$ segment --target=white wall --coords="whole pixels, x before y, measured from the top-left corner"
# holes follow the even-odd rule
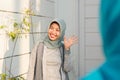
[[[29,57],[31,50],[36,42],[37,41],[41,38],[41,35],[44,35],[46,32],[47,27],[50,20],[52,20],[55,15],[55,9],[54,11],[55,4],[54,0],[10,0],[4,1],[2,0],[0,4],[0,25],[6,25],[11,29],[13,21],[16,20],[18,22],[20,22],[24,15],[23,13],[25,9],[32,8],[32,9],[34,12],[35,16],[31,16],[32,20],[33,23],[31,27],[31,31],[30,33],[26,33],[22,34],[21,35],[17,40],[18,41],[12,41],[7,35],[5,31],[5,29],[0,29],[0,63],[0,74],[7,72],[5,73],[9,74],[8,70],[10,69],[10,64],[11,66],[11,70],[10,72],[15,76],[23,74],[23,76],[25,79],[27,74],[29,63]],[[14,48],[14,46],[16,43],[16,47]],[[13,57],[12,55],[13,52]],[[12,49],[16,49],[14,50]],[[12,60],[12,64],[11,62]]]
[[[9,69],[12,74],[12,75],[9,76],[16,76],[20,74],[26,74],[28,66],[29,54],[28,54],[30,50],[29,43],[30,39],[29,38],[29,34],[26,34],[27,38],[25,38],[25,35],[21,35],[22,37],[23,38],[19,38],[16,42],[15,40],[14,42],[7,36],[6,31],[1,29],[0,32],[1,33],[0,36],[1,37],[0,42],[1,43],[0,46],[1,50],[0,51],[0,73],[7,73],[8,75],[10,74],[9,71]],[[4,25],[8,26],[9,29],[11,29],[13,24],[14,20],[20,22],[20,20],[21,20],[23,16],[22,11],[23,13],[24,8],[28,8],[29,6],[28,7],[29,2],[28,0],[24,1],[24,0],[19,1],[13,0],[9,0],[5,1],[1,1],[0,6],[0,25]],[[15,49],[14,46],[14,45],[16,45]],[[28,46],[23,46],[26,45]],[[11,67],[11,71],[10,69]]]

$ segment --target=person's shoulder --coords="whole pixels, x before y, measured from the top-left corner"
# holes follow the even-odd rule
[[[44,42],[38,41],[35,43],[39,45],[44,45]]]
[[[37,41],[33,44],[36,46],[41,45],[45,44],[44,43],[40,41]]]

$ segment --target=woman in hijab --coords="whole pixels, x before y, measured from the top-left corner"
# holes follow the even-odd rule
[[[54,19],[50,24],[48,30],[48,34],[44,40],[45,41],[40,42],[39,41],[33,49],[31,53],[30,64],[28,73],[27,80],[69,80],[68,75],[67,73],[69,72],[71,68],[70,67],[70,48],[77,40],[77,38],[75,37],[71,37],[68,39],[67,39],[64,37],[66,28],[66,24],[65,24],[64,20],[60,19]]]
[[[83,79],[84,80],[120,80],[120,0],[101,0],[100,17],[100,28],[102,39],[103,44],[103,48],[104,54],[106,59],[104,64],[99,67],[99,68],[85,76]]]

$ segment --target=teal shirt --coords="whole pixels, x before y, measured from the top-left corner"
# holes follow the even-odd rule
[[[98,68],[91,72],[86,75],[82,80],[120,80],[120,0],[101,0],[100,11],[100,31],[103,45],[102,49],[103,48],[104,55],[106,59],[105,63]]]

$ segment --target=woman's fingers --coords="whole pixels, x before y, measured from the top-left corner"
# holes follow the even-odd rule
[[[68,39],[73,43],[71,44],[74,44],[78,42],[78,37],[77,36],[73,36]]]
[[[64,39],[65,44],[69,45],[70,46],[78,42],[78,37],[76,36],[71,36],[71,37],[67,39],[65,36]]]

